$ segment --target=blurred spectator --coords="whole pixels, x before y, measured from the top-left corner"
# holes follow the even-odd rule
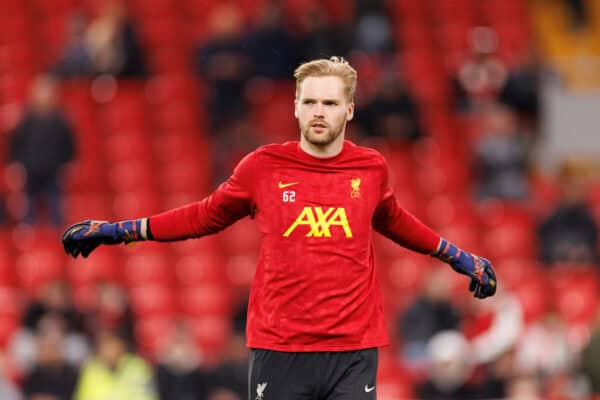
[[[499,92],[505,84],[507,73],[505,65],[494,55],[497,48],[497,35],[491,28],[483,27],[477,27],[472,30],[470,39],[471,49],[471,56],[460,67],[457,75],[454,80],[458,109],[462,111],[472,111],[477,109],[482,105],[496,100]]]
[[[355,7],[356,14],[354,24],[354,38],[352,48],[355,50],[370,53],[391,53],[394,49],[394,45],[392,37],[392,27],[389,19],[389,15],[386,10],[382,1],[375,1],[355,0]]]
[[[584,0],[563,0],[569,9],[569,15],[571,20],[571,24],[572,28],[576,30],[580,30],[586,27],[589,19],[588,14],[588,3]]]
[[[590,385],[590,391],[595,396],[600,396],[600,310],[599,308],[591,335],[591,337],[588,343],[582,351],[581,356],[581,370],[588,380]]]
[[[33,332],[38,332],[38,325],[43,318],[48,315],[52,315],[60,318],[64,321],[67,331],[73,333],[81,333],[83,328],[83,317],[75,307],[72,302],[68,286],[62,281],[58,280],[49,282],[43,289],[41,296],[33,301],[26,307],[23,317],[23,326]]]
[[[538,321],[528,326],[518,343],[517,347],[515,364],[516,368],[520,373],[531,374],[536,374],[540,376],[547,376],[568,371],[573,366],[575,351],[569,344],[566,328],[564,322],[558,314],[554,312],[548,312]]]
[[[230,173],[244,156],[260,145],[258,134],[255,130],[251,120],[247,117],[231,121],[227,130],[221,132],[219,139],[213,142],[214,182],[215,187],[227,179]]]
[[[421,138],[423,134],[419,119],[419,111],[418,106],[409,93],[404,85],[402,76],[398,73],[399,69],[393,64],[387,67],[381,75],[377,84],[378,89],[374,97],[361,107],[356,113],[357,123],[363,136],[370,138],[381,138],[391,142],[410,142]]]
[[[86,38],[95,72],[99,74],[106,74],[113,75],[119,78],[145,78],[148,73],[141,47],[135,31],[133,22],[127,13],[126,6],[122,0],[113,0],[102,4],[98,17],[91,22],[86,33]]]
[[[5,400],[23,400],[23,396],[19,388],[13,382],[9,377],[7,371],[7,365],[6,354],[0,351],[0,399]]]
[[[464,312],[463,331],[470,341],[472,348],[472,361],[481,364],[492,363],[512,351],[523,331],[524,326],[523,311],[521,304],[514,295],[500,288],[493,299],[483,302],[473,298]]]
[[[96,332],[96,346],[95,355],[84,364],[73,400],[158,400],[158,395],[153,380],[153,374],[151,366],[139,356],[128,352],[126,342],[120,335],[113,331],[105,329],[101,329]]]
[[[25,376],[23,383],[24,392],[29,400],[71,400],[78,378],[78,374],[76,368],[69,364],[63,354],[64,342],[65,338],[60,330],[48,330],[40,332],[37,338],[38,344],[38,354],[37,361],[30,373]]]
[[[54,314],[48,314],[39,321],[36,331],[22,330],[17,332],[13,337],[10,344],[10,351],[16,367],[22,372],[30,372],[42,355],[40,353],[46,350],[42,347],[48,343],[38,338],[61,338],[60,342],[56,339],[55,344],[62,346],[57,349],[62,360],[74,367],[78,367],[85,359],[89,353],[89,344],[86,337],[78,333],[68,332],[64,319],[60,315]]]
[[[529,152],[527,138],[519,129],[515,116],[508,108],[495,104],[485,106],[481,113],[482,126],[481,132],[474,142],[473,147],[476,176],[477,196],[481,199],[494,198],[516,200],[525,198],[529,192],[528,182]]]
[[[27,197],[27,209],[25,217],[25,223],[32,224],[38,221],[35,216],[38,201],[45,200],[49,203],[50,216],[53,224],[58,227],[62,226],[61,195],[58,181],[60,176],[61,170],[74,156],[74,134],[57,103],[57,91],[56,82],[50,77],[46,75],[40,75],[35,80],[32,86],[29,104],[22,118],[17,125],[10,139],[9,159],[21,167],[25,174],[25,190]]]
[[[125,291],[121,287],[114,283],[110,282],[101,282],[97,284],[96,301],[92,308],[86,311],[85,329],[90,336],[93,336],[96,331],[103,329],[108,329],[117,333],[126,343],[129,350],[135,350],[136,348],[134,325],[135,321],[134,315]]]
[[[91,49],[86,37],[87,22],[85,16],[79,12],[75,12],[66,20],[66,33],[65,44],[60,57],[53,69],[53,74],[60,78],[90,77],[94,71],[94,66],[92,60]]]
[[[208,375],[203,372],[200,367],[201,357],[188,331],[184,325],[177,325],[161,347],[160,351],[157,358],[158,362],[156,374],[158,389],[161,400],[203,400],[207,398]]]
[[[343,55],[347,54],[351,47],[350,38],[351,36],[344,27],[330,23],[327,11],[320,3],[314,2],[304,9],[301,18],[301,38],[300,47],[301,61],[322,58],[327,58],[335,54]]]
[[[536,132],[540,101],[539,94],[541,76],[541,65],[536,54],[533,47],[523,51],[518,64],[509,70],[506,81],[499,95],[499,101],[509,107],[518,114],[522,122],[532,130]]]
[[[198,49],[196,54],[200,75],[208,85],[209,91],[207,99],[209,113],[211,120],[211,133],[215,134],[227,129],[229,122],[238,120],[247,114],[247,106],[244,94],[244,89],[251,72],[250,67],[251,63],[247,56],[244,48],[242,18],[241,12],[236,5],[223,3],[217,6],[210,17],[211,35]]]
[[[542,394],[539,379],[533,374],[527,374],[523,375],[518,375],[514,377],[507,383],[506,400],[533,400],[542,398]]]
[[[281,4],[271,1],[264,4],[260,12],[256,27],[247,35],[246,44],[247,53],[252,64],[253,72],[253,76],[263,77],[273,79],[281,79],[290,80],[293,75],[293,71],[301,60],[298,59],[298,48],[296,39],[287,30],[283,20]]]
[[[449,277],[450,271],[446,269],[437,269],[432,272],[426,282],[422,291],[408,307],[404,313],[399,316],[398,323],[404,350],[404,359],[410,364],[420,365],[424,363],[426,355],[427,342],[436,334],[442,331],[459,329],[461,320],[460,312],[450,301],[450,281]]]
[[[564,161],[561,165],[558,178],[561,192],[561,200],[555,209],[539,226],[537,232],[542,261],[547,264],[566,263],[588,264],[598,262],[597,244],[598,240],[598,227],[586,202],[587,186],[587,180],[589,172],[588,166],[584,161],[576,159],[570,159]]]
[[[233,331],[230,337],[223,357],[220,364],[214,369],[212,379],[212,385],[210,385],[210,400],[241,400],[247,398],[248,394],[248,365],[249,351],[245,344],[246,340],[245,335],[245,325],[247,309],[247,303],[242,303],[233,317],[232,323],[233,327]]]
[[[456,331],[442,331],[433,336],[428,342],[427,351],[429,360],[427,380],[416,386],[416,397],[421,400],[455,400],[474,399],[477,393],[475,389],[467,383],[472,373],[472,366],[470,358],[471,350],[468,342],[462,334]]]

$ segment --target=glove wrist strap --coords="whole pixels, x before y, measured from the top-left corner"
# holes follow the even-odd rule
[[[141,241],[148,240],[148,219],[146,218],[132,220],[120,221],[116,223],[117,231],[119,236],[123,241],[127,243],[137,241]]]
[[[441,238],[437,250],[433,253],[431,255],[447,263],[457,260],[461,255],[462,251],[456,246],[445,239]]]

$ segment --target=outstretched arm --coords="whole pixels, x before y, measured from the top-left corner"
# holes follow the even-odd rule
[[[252,154],[239,163],[232,176],[209,196],[200,201],[149,217],[112,223],[107,221],[88,220],[69,226],[62,237],[63,246],[66,252],[76,258],[80,254],[85,258],[101,244],[115,244],[146,240],[171,241],[200,237],[221,231],[238,220],[253,213],[252,188],[251,180],[254,175],[252,168],[254,164]]]
[[[494,295],[496,291],[497,280],[491,263],[486,259],[465,251],[441,237],[417,218],[399,206],[393,194],[389,193],[374,212],[373,225],[377,231],[399,244],[412,250],[435,257],[449,264],[454,270],[471,278],[469,289],[475,297],[482,298]]]

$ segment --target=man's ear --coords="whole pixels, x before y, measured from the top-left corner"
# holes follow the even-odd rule
[[[347,111],[347,115],[346,119],[347,121],[351,121],[353,119],[354,113],[355,104],[352,101],[349,106]]]
[[[297,104],[297,99],[295,99],[294,102],[294,116],[297,120],[298,119]]]

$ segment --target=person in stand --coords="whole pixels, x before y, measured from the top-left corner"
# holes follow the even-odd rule
[[[296,87],[294,112],[300,127],[300,140],[264,146],[249,154],[237,165],[231,177],[203,200],[149,217],[116,222],[89,220],[72,225],[62,235],[64,250],[73,257],[87,257],[99,245],[151,240],[166,242],[200,237],[219,232],[240,219],[249,216],[257,221],[261,237],[260,255],[249,301],[247,320],[247,346],[250,350],[248,391],[252,399],[376,399],[376,377],[379,347],[388,345],[380,286],[375,271],[373,231],[379,232],[402,246],[449,263],[452,268],[470,278],[470,289],[478,299],[495,295],[497,283],[491,262],[461,249],[436,233],[399,205],[389,183],[387,161],[377,151],[346,141],[344,135],[346,124],[353,118],[357,73],[343,58],[315,59],[299,66],[295,71]]]

